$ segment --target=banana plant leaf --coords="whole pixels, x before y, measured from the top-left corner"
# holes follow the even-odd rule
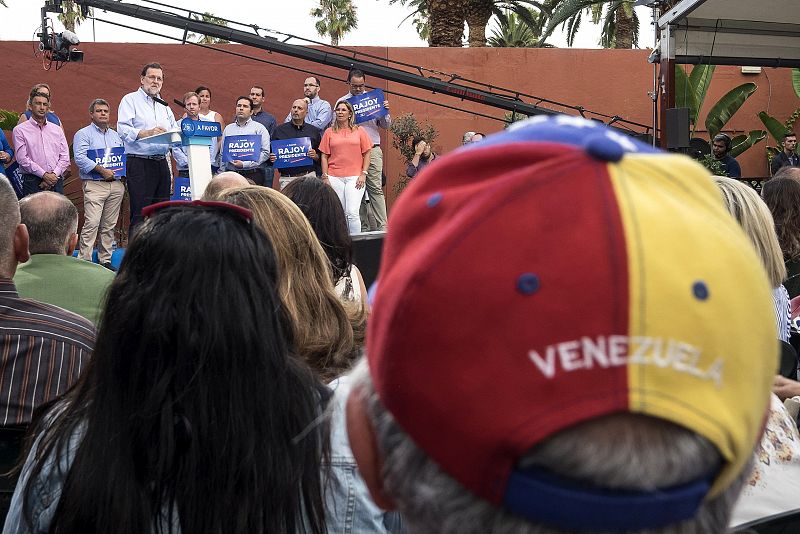
[[[680,65],[675,65],[675,108],[689,108],[689,119],[693,126],[696,122],[698,107],[695,96],[695,91],[691,84],[690,79]]]
[[[787,129],[785,125],[778,120],[763,111],[758,114],[759,118],[765,126],[770,135],[779,143],[783,140],[783,136]]]
[[[767,137],[767,132],[763,130],[751,130],[748,135],[741,135],[737,136],[732,139],[730,155],[736,157]]]
[[[17,124],[19,117],[19,113],[11,111],[0,109],[0,130],[11,131]]]
[[[792,68],[792,83],[795,94],[800,98],[800,68]]]
[[[730,119],[740,108],[749,97],[757,90],[757,86],[753,83],[746,83],[734,88],[723,96],[712,108],[709,112],[706,118],[705,124],[711,139],[718,134]]]
[[[715,70],[715,65],[696,65],[692,70],[689,76],[689,83],[694,92],[694,100],[696,104],[694,111],[694,115],[689,117],[692,123],[696,125],[698,120],[699,114],[705,100],[709,86]]]

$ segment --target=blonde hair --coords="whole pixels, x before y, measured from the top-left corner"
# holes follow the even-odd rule
[[[721,192],[728,211],[732,214],[747,235],[761,259],[771,284],[773,288],[781,285],[786,278],[787,274],[780,245],[775,230],[773,218],[769,209],[753,188],[737,180],[725,177],[714,176],[714,180]]]
[[[221,191],[215,198],[250,209],[253,213],[253,222],[268,236],[277,257],[279,272],[279,294],[292,322],[295,353],[327,382],[349,370],[363,344],[366,322],[366,312],[362,304],[343,303],[335,291],[328,259],[305,215],[291,200],[273,189],[259,186],[244,186]]]
[[[354,109],[352,105],[349,101],[345,100],[339,100],[334,107],[334,113],[339,104],[344,104],[348,109],[350,113],[350,116],[348,120],[348,128],[352,131],[356,130],[355,117]],[[333,132],[337,132],[340,128],[334,114],[334,119],[331,128]]]

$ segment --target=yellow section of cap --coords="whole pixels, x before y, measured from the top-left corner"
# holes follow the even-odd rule
[[[727,463],[713,485],[710,496],[716,496],[734,480],[750,457],[760,432],[769,400],[770,386],[777,368],[778,344],[771,289],[759,258],[736,221],[727,213],[718,189],[704,169],[687,157],[674,155],[627,155],[620,164],[609,166],[620,209],[627,244],[630,279],[630,315],[628,345],[628,374],[631,411],[662,418],[691,429],[714,443]]]

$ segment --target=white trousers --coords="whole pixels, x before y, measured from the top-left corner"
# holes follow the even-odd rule
[[[357,190],[355,186],[358,176],[342,177],[329,176],[329,183],[336,193],[343,207],[347,221],[349,233],[353,234],[361,232],[361,222],[359,212],[362,198],[366,190],[365,186]]]

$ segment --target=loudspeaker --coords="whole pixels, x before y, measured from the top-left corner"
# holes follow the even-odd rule
[[[352,235],[353,253],[353,262],[361,272],[366,287],[368,290],[377,277],[381,260],[383,243],[385,234],[384,230],[357,234]]]
[[[690,135],[689,112],[689,108],[671,108],[666,110],[667,149],[690,148]]]

